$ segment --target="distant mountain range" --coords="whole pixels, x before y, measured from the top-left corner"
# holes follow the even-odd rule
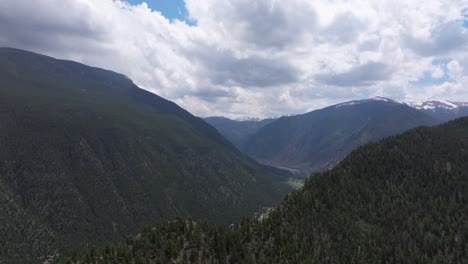
[[[468,103],[458,102],[452,102],[444,100],[429,100],[431,101],[419,102],[411,102],[406,104],[425,113],[437,119],[442,122],[444,122],[468,115]]]
[[[244,149],[244,144],[247,139],[254,134],[261,128],[277,119],[270,118],[272,119],[256,120],[251,119],[247,120],[232,120],[227,118],[221,117],[209,117],[204,119],[208,123],[217,129],[224,137],[230,141],[240,150]]]
[[[223,118],[205,118],[206,121],[215,127],[240,150],[246,153],[258,161],[266,164],[293,171],[300,170],[305,177],[312,172],[321,171],[332,167],[340,161],[355,148],[363,144],[403,132],[409,129],[419,126],[429,126],[442,123],[468,114],[468,103],[457,103],[440,100],[435,100],[419,103],[402,103],[385,97],[377,97],[369,99],[350,101],[300,115],[284,117],[262,121],[239,122]]]
[[[185,216],[227,223],[238,220],[242,216],[251,215],[263,206],[274,206],[289,189],[281,180],[287,173],[260,165],[237,150],[214,128],[173,103],[139,88],[123,75],[69,61],[60,60],[16,49],[0,48],[0,262],[36,262],[47,255],[79,248],[88,243],[99,244],[122,238],[144,225],[159,219],[171,219],[177,216]]]

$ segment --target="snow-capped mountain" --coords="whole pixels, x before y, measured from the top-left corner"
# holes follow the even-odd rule
[[[380,96],[376,96],[367,100],[385,101],[383,102],[395,103],[399,104],[401,103],[397,101],[392,99]]]
[[[417,102],[410,102],[407,104],[414,108],[421,110],[436,110],[438,109],[453,110],[460,107],[468,106],[468,103],[462,103],[452,102],[444,100],[429,100],[431,101]]]
[[[405,103],[414,108],[424,112],[442,121],[446,121],[454,119],[460,117],[468,115],[468,103],[464,102],[455,102],[444,100],[428,100],[430,101],[418,102],[411,102]]]
[[[400,102],[394,100],[389,98],[378,96],[367,99],[355,100],[342,103],[335,105],[335,108],[339,108],[344,106],[348,106],[361,104],[373,101],[381,101],[385,102],[390,103],[400,104]]]

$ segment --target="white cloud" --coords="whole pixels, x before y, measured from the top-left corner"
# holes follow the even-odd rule
[[[134,6],[122,1],[98,0],[0,0],[0,46],[17,47],[106,68],[124,73],[142,87],[176,102],[196,115],[225,115],[230,117],[251,116],[275,116],[306,111],[344,100],[376,95],[390,96],[400,100],[410,98],[421,100],[435,96],[468,101],[466,74],[468,70],[468,30],[462,26],[462,13],[468,6],[464,0],[415,0],[399,1],[383,0],[319,1],[297,0],[286,1],[270,0],[226,0],[221,2],[213,0],[186,0],[187,10],[196,27],[177,20],[171,22],[145,4]],[[412,83],[423,77],[425,72],[430,72],[433,78],[443,78],[444,70],[433,65],[434,59],[448,59],[447,74],[452,80],[444,84],[424,87],[413,87]]]
[[[450,77],[451,78],[456,81],[461,79],[462,78],[463,70],[462,66],[459,64],[457,60],[451,60],[447,65],[448,74]]]
[[[435,67],[431,74],[431,77],[435,79],[439,79],[443,77],[445,74],[444,70],[439,66]]]

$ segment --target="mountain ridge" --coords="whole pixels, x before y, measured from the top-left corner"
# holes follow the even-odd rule
[[[3,224],[0,228],[0,236],[10,239],[0,241],[0,259],[16,259],[20,262],[78,248],[87,243],[99,244],[122,238],[144,225],[159,219],[188,216],[220,222],[231,222],[245,215],[252,215],[259,207],[275,205],[289,189],[282,181],[287,175],[261,165],[241,153],[215,129],[202,120],[171,102],[139,88],[123,75],[73,62],[60,60],[21,50],[0,48],[0,147],[0,218]]]
[[[224,118],[222,123],[210,121],[210,117],[205,120],[215,127],[240,150],[245,152],[261,163],[292,171],[299,169],[305,175],[314,171],[320,171],[332,167],[354,148],[362,144],[387,136],[403,132],[411,128],[421,125],[433,125],[442,123],[461,116],[468,115],[468,103],[455,103],[443,100],[437,101],[444,105],[449,105],[450,109],[428,108],[427,105],[434,105],[436,101],[428,101],[424,103],[414,104],[398,101],[384,97],[378,96],[371,98],[344,102],[302,114],[282,117],[262,124],[262,120],[252,122],[256,128],[249,134],[242,134],[242,141],[232,136],[241,124],[235,121]],[[348,120],[335,120],[334,128],[329,127],[328,134],[334,140],[327,139],[325,134],[323,138],[309,139],[309,143],[306,142],[307,133],[318,133],[306,130],[311,128],[310,120],[306,119],[308,115],[321,115],[318,113],[335,111],[343,116],[351,115],[344,110],[356,111],[356,108],[367,108],[358,115],[354,115],[355,121],[361,125],[353,128],[354,132],[350,134],[345,131],[352,128]],[[364,106],[368,104],[394,104],[393,112],[381,113],[379,118],[372,117],[373,108]],[[268,134],[256,135],[271,127],[269,134],[282,133],[282,138],[277,137],[260,147],[255,142],[268,140]],[[292,137],[297,142],[290,142],[288,147],[290,150],[268,149],[274,146],[291,140]],[[314,154],[314,149],[326,148],[335,145],[333,152],[322,152]],[[325,119],[312,121],[318,126],[322,123],[334,123]],[[298,152],[302,152],[302,161],[294,160]],[[314,156],[320,155],[327,158],[318,161]],[[311,157],[310,165],[306,164],[306,157]],[[284,123],[273,128],[271,124]],[[297,120],[290,124],[284,120]],[[275,157],[267,153],[277,153],[274,155],[284,155]],[[406,124],[398,129],[400,123]],[[300,137],[306,140],[302,141],[295,137]],[[294,129],[285,128],[292,125]],[[387,119],[387,123],[380,121]],[[280,154],[285,151],[289,151],[285,154]],[[225,125],[230,122],[229,126]]]
[[[365,143],[402,132],[420,125],[432,125],[438,123],[435,119],[403,104],[388,100],[364,99],[366,100],[353,101],[331,106],[300,115],[281,118],[261,128],[246,141],[246,153],[259,161],[264,163],[285,166],[301,170],[306,174],[316,171],[320,171],[332,167],[356,147]]]
[[[414,108],[419,110],[438,119],[442,122],[444,122],[458,118],[468,115],[468,103],[464,102],[454,102],[446,100],[438,100],[434,99],[429,101],[417,102],[411,102],[407,104]]]

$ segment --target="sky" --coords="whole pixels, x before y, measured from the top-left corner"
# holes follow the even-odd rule
[[[163,16],[171,21],[178,20],[183,21],[190,25],[194,25],[194,21],[190,20],[185,4],[183,0],[149,0],[145,1],[141,0],[128,0],[127,2],[132,5],[141,5],[142,3],[146,3],[149,9],[160,12]]]
[[[131,78],[140,87],[173,101],[197,116],[225,116],[231,118],[254,117],[270,117],[302,113],[340,102],[377,96],[383,96],[402,101],[421,101],[431,99],[442,99],[468,102],[468,2],[464,0],[273,0],[128,0],[0,0],[0,46],[24,49],[63,59],[68,59],[122,73]]]

